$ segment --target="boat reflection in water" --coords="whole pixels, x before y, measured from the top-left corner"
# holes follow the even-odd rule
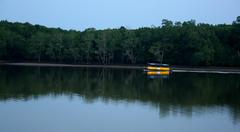
[[[152,79],[157,78],[168,78],[171,73],[170,71],[148,71],[146,72],[149,78],[154,78]]]

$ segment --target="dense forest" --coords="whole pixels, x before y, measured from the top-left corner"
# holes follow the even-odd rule
[[[89,28],[84,31],[66,30],[58,28],[49,28],[38,25],[33,25],[29,23],[14,23],[6,21],[0,21],[0,60],[5,61],[19,61],[42,62],[67,63],[82,64],[144,64],[149,61],[154,60],[162,61],[162,55],[164,55],[163,62],[173,65],[206,66],[240,66],[240,16],[231,24],[225,24],[213,25],[201,23],[197,23],[193,20],[182,22],[175,22],[165,19],[162,20],[162,25],[160,26],[145,27],[137,29],[129,29],[122,27],[115,29],[96,30],[95,28]]]

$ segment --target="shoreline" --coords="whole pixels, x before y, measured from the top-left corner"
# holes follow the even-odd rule
[[[123,69],[143,69],[146,67],[144,66],[123,65],[98,65],[76,64],[66,64],[48,63],[24,63],[26,62],[20,63],[16,63],[0,62],[0,66],[5,66],[3,65],[12,66],[28,66],[37,67],[35,66],[44,67],[64,67],[81,68],[106,68]],[[240,74],[240,68],[238,67],[234,68],[236,67],[196,67],[172,66],[171,68],[173,72],[186,72],[203,73],[213,73],[230,74]]]

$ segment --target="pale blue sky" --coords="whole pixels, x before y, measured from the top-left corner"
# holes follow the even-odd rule
[[[129,28],[133,28],[144,27],[153,25],[157,26],[161,25],[161,20],[165,18],[174,21],[184,21],[194,19],[199,23],[201,22],[214,24],[227,23],[231,23],[236,17],[240,15],[240,0],[0,0],[0,20],[6,20],[14,22],[29,22],[33,24],[38,24],[50,27],[60,27],[66,29],[71,29],[82,30],[90,27],[94,27],[98,29],[113,28],[117,28],[121,26],[125,26]]]

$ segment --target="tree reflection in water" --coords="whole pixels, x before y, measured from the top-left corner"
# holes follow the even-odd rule
[[[106,101],[116,101],[137,102],[150,104],[159,109],[160,117],[164,117],[173,114],[183,114],[190,117],[195,113],[200,114],[215,108],[221,111],[221,109],[228,108],[235,122],[240,122],[240,76],[238,75],[207,74],[187,73],[174,73],[167,78],[160,78],[150,79],[141,71],[137,70],[115,69],[76,68],[57,68],[35,67],[20,67],[0,66],[0,101],[6,101],[10,99],[23,100],[21,99],[28,100],[34,98],[36,99],[41,96],[52,95],[56,96],[64,94],[70,96],[77,95],[89,102],[93,101],[100,98]]]

